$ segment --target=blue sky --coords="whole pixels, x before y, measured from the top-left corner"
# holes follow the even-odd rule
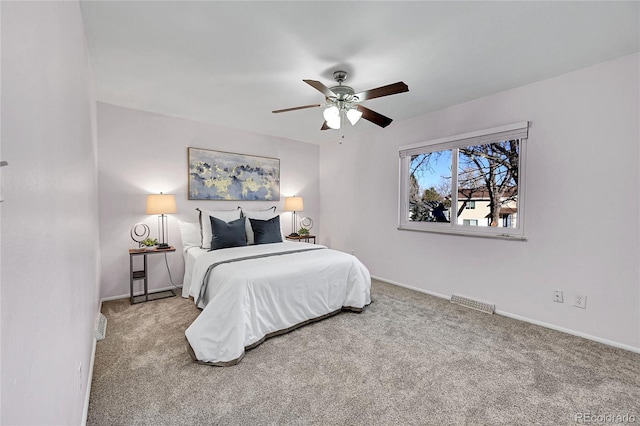
[[[446,151],[439,151],[440,156],[432,156],[429,163],[430,169],[423,169],[422,173],[417,173],[416,176],[422,192],[423,191],[431,187],[437,187],[441,180],[441,176],[451,176],[451,150]]]

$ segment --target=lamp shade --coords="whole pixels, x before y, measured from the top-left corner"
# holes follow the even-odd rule
[[[169,214],[176,213],[177,211],[175,196],[171,194],[164,194],[151,194],[147,196],[147,202],[146,213],[151,215],[152,214]]]
[[[294,197],[285,197],[285,201],[284,208],[285,211],[303,211],[304,208],[303,199],[302,197],[292,196]]]
[[[339,129],[341,124],[340,111],[337,107],[332,105],[325,109],[323,113],[327,126],[333,129]]]
[[[332,129],[340,129],[341,123],[341,121],[339,117],[335,119],[330,121],[326,121],[328,127],[329,127]]]
[[[362,116],[364,114],[360,111],[354,108],[347,110],[347,117],[353,126],[354,125],[355,125],[359,120]]]
[[[339,109],[335,106],[332,105],[327,108],[323,111],[323,115],[326,121],[330,121],[335,120],[339,118]]]

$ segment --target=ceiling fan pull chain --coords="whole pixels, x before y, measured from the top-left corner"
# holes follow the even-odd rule
[[[345,113],[343,108],[341,108],[340,111],[340,129],[339,127],[340,135],[339,144],[342,145],[344,137],[344,125]]]

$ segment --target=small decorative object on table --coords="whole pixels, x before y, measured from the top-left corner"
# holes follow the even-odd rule
[[[137,223],[132,226],[130,231],[130,235],[133,241],[138,244],[138,248],[132,250],[139,252],[144,252],[146,249],[146,245],[142,242],[149,239],[150,232],[150,228],[146,224],[142,223]]]
[[[310,234],[309,229],[303,227],[298,230],[298,234],[301,236],[306,236]]]
[[[155,250],[158,243],[157,239],[154,239],[148,238],[140,242],[140,246],[142,247],[144,246],[145,251],[151,251]]]
[[[307,236],[310,234],[310,230],[313,226],[313,222],[311,218],[307,217],[304,217],[301,221],[300,223],[301,227],[299,231],[298,232],[299,235],[303,236]]]

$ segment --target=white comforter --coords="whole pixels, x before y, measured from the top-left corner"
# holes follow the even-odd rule
[[[202,312],[185,332],[188,341],[198,361],[221,365],[231,365],[242,359],[246,347],[257,344],[268,335],[326,315],[347,307],[354,308],[363,308],[371,302],[370,295],[371,280],[368,269],[354,256],[334,250],[325,248],[316,250],[253,259],[219,265],[213,268],[209,276],[206,296],[201,302]],[[323,246],[296,242],[284,242],[217,250],[200,254],[195,260],[188,293],[197,301],[208,266],[213,263],[234,258]]]

